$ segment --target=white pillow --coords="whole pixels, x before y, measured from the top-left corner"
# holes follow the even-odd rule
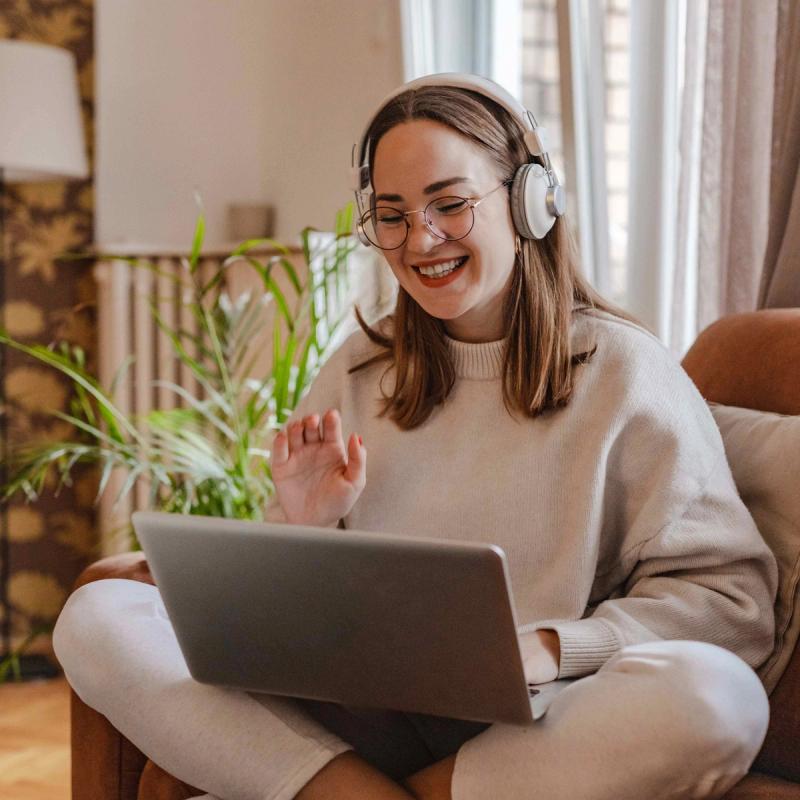
[[[762,535],[776,557],[779,571],[779,585],[776,603],[776,637],[773,651],[757,672],[769,693],[774,689],[790,660],[800,632],[800,604],[798,586],[800,582],[800,416],[789,416],[711,403],[711,411],[720,429],[735,482]]]

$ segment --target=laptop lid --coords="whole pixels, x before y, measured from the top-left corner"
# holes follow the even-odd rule
[[[136,512],[132,519],[192,676],[198,681],[253,691],[331,701],[347,705],[419,712],[481,721],[530,722],[533,716],[522,666],[505,556],[498,546],[377,533],[250,522],[153,512]]]

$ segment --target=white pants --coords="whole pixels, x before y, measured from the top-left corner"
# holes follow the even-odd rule
[[[180,779],[224,800],[290,800],[333,756],[352,748],[380,767],[397,758],[397,773],[422,767],[426,752],[431,762],[457,751],[452,790],[454,800],[546,798],[550,800],[647,800],[720,797],[747,772],[765,737],[768,721],[768,700],[756,675],[743,661],[724,649],[698,642],[661,641],[625,647],[593,675],[576,682],[557,696],[544,719],[529,726],[483,725],[386,712],[364,717],[364,729],[359,732],[360,715],[343,710],[343,726],[321,724],[332,707],[208,686],[191,680],[156,588],[146,584],[116,579],[89,583],[70,596],[53,632],[56,653],[74,690],[157,764]],[[392,719],[398,724],[398,739],[393,740]],[[415,742],[409,731],[423,732]]]

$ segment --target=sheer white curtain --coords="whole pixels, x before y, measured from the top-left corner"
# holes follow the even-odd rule
[[[672,301],[672,274],[675,262],[676,232],[676,197],[678,185],[678,111],[680,91],[678,79],[681,4],[676,0],[638,0],[630,5],[630,161],[626,306],[666,342],[670,339],[669,312]]]
[[[663,37],[655,40],[661,47],[648,55],[663,65],[660,111],[664,112],[658,136],[643,122],[636,126],[637,106],[632,107],[632,173],[649,175],[650,180],[631,181],[628,308],[643,318],[675,353],[683,354],[701,329],[724,314],[755,309],[769,228],[769,185],[776,48],[777,0],[693,0],[685,4],[672,0],[636,0],[631,13],[647,17],[648,30],[663,30]],[[681,47],[684,51],[681,84],[674,84],[678,69],[669,67]],[[642,82],[642,75],[632,58],[632,81]],[[632,28],[632,47],[642,47],[643,41]],[[659,91],[657,79],[648,86],[649,93]],[[645,102],[634,89],[631,103]],[[659,27],[654,21],[660,14],[664,21]],[[672,118],[668,108],[674,108],[677,119]]]
[[[686,248],[676,264],[676,281],[696,271],[697,306],[694,320],[699,330],[724,314],[755,309],[769,230],[769,180],[772,156],[772,129],[776,56],[777,0],[707,0],[707,11],[702,3],[689,3],[690,20],[692,15],[706,13],[705,62],[702,110],[688,116],[684,127],[695,126],[701,131],[700,159],[682,169],[681,182],[692,181],[697,193],[696,203],[699,211],[697,245]],[[679,210],[679,226],[685,224],[685,216],[693,213],[691,203]],[[681,352],[691,341],[677,339]],[[696,268],[687,269],[691,259],[696,259]]]
[[[433,73],[450,71],[474,73],[492,78],[519,98],[521,83],[521,38],[520,34],[521,0],[401,0],[401,16],[403,32],[404,70],[406,80]]]
[[[630,4],[630,180],[628,224],[627,283],[624,305],[644,322],[678,355],[684,354],[700,330],[724,314],[756,308],[769,227],[769,200],[778,0],[636,0]],[[577,192],[588,191],[582,183]]]
[[[577,233],[583,273],[597,290],[609,298],[612,293],[609,228],[607,154],[605,135],[606,117],[606,82],[603,7],[593,0],[557,0],[556,6],[558,23],[560,87],[565,175],[561,176],[568,197],[568,213]]]

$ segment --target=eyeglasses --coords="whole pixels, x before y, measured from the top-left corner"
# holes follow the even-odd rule
[[[445,196],[434,199],[424,209],[404,211],[388,206],[378,205],[364,213],[360,219],[361,230],[371,243],[382,250],[392,250],[401,247],[406,241],[411,225],[408,219],[408,215],[421,213],[427,227],[433,235],[444,240],[458,240],[468,236],[474,225],[474,209],[484,200],[500,188],[509,184],[505,181],[480,197]]]

